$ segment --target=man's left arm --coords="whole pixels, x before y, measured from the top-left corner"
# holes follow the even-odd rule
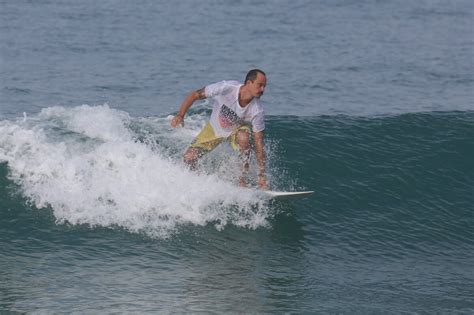
[[[258,168],[258,184],[261,189],[268,189],[267,182],[266,174],[265,170],[266,166],[266,157],[264,147],[264,131],[258,131],[260,132],[255,132],[253,133],[255,144],[256,156]]]

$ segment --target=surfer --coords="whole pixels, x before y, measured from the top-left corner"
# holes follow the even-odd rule
[[[244,84],[234,81],[222,81],[208,85],[198,90],[190,92],[182,103],[178,112],[171,121],[171,125],[174,129],[179,125],[184,126],[184,118],[187,111],[195,101],[210,98],[213,102],[213,110],[209,121],[193,141],[184,154],[184,162],[192,169],[196,169],[198,160],[205,154],[211,151],[224,141],[229,141],[233,149],[238,152],[242,163],[242,173],[239,179],[239,184],[244,187],[248,185],[246,179],[249,169],[249,164],[251,147],[250,143],[251,133],[253,133],[258,169],[258,184],[261,189],[268,189],[265,171],[266,158],[264,148],[264,131],[265,127],[263,106],[260,102],[260,98],[263,94],[266,86],[266,75],[261,69],[253,69],[248,72],[245,78]]]

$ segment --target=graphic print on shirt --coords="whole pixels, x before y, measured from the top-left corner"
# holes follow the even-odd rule
[[[242,120],[234,111],[224,104],[223,104],[218,115],[220,126],[225,129],[229,129],[237,125],[241,125],[243,123]]]

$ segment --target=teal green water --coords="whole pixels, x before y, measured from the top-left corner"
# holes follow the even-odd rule
[[[187,143],[171,132],[153,133],[166,119],[124,118],[120,112],[101,107],[82,109],[108,113],[125,119],[130,138],[124,137],[111,121],[107,127],[114,135],[113,140],[85,136],[93,130],[73,131],[65,127],[66,117],[78,119],[80,111],[53,116],[42,115],[25,122],[2,122],[2,155],[9,155],[5,148],[15,149],[14,160],[0,165],[2,217],[0,231],[2,245],[0,303],[3,310],[60,312],[105,310],[110,311],[260,312],[387,312],[451,312],[469,313],[472,309],[474,246],[472,205],[474,116],[472,112],[421,113],[378,118],[270,116],[268,120],[269,156],[279,156],[271,165],[271,178],[281,187],[314,189],[316,193],[309,198],[290,203],[264,201],[253,195],[242,197],[240,191],[225,188],[225,195],[234,196],[231,203],[217,190],[214,201],[194,195],[185,179],[179,182],[163,181],[171,188],[165,197],[181,201],[167,204],[149,193],[148,183],[161,192],[165,189],[150,168],[143,171],[139,180],[127,178],[129,193],[122,201],[119,194],[122,183],[107,182],[108,171],[96,177],[88,170],[106,154],[114,175],[129,174],[135,160],[141,160],[140,154],[160,155],[172,167],[181,169],[180,150],[170,148],[168,141]],[[223,149],[210,155],[201,165],[206,172],[198,175],[198,184],[216,189],[209,181],[209,177],[225,186],[227,179],[212,177],[224,168],[221,161],[230,151]],[[61,190],[61,185],[78,186],[82,182],[95,187],[109,183],[104,189],[108,201],[86,189],[79,198],[68,190]],[[67,147],[55,156],[42,155],[41,151],[48,143]],[[71,179],[55,175],[57,164],[66,173],[74,166],[76,173]],[[208,112],[192,114],[188,121],[204,121]],[[28,168],[23,165],[32,157],[38,163]]]
[[[473,0],[385,1],[358,0],[240,1],[139,1],[107,0],[56,1],[0,0],[0,312],[37,313],[344,313],[411,313],[474,314],[474,215],[474,105]],[[312,197],[289,203],[268,201],[256,192],[235,187],[240,161],[226,144],[204,158],[197,173],[188,172],[182,165],[182,153],[210,117],[209,103],[195,104],[186,118],[185,129],[171,130],[169,121],[187,92],[221,80],[242,80],[247,70],[257,67],[267,72],[268,85],[262,100],[267,115],[266,142],[269,182],[275,190],[316,190]],[[257,165],[251,164],[251,176],[255,179]]]

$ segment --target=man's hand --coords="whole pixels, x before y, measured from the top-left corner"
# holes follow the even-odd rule
[[[171,126],[172,128],[176,128],[179,125],[184,126],[184,117],[182,115],[178,114],[176,116],[175,115],[171,121]]]

